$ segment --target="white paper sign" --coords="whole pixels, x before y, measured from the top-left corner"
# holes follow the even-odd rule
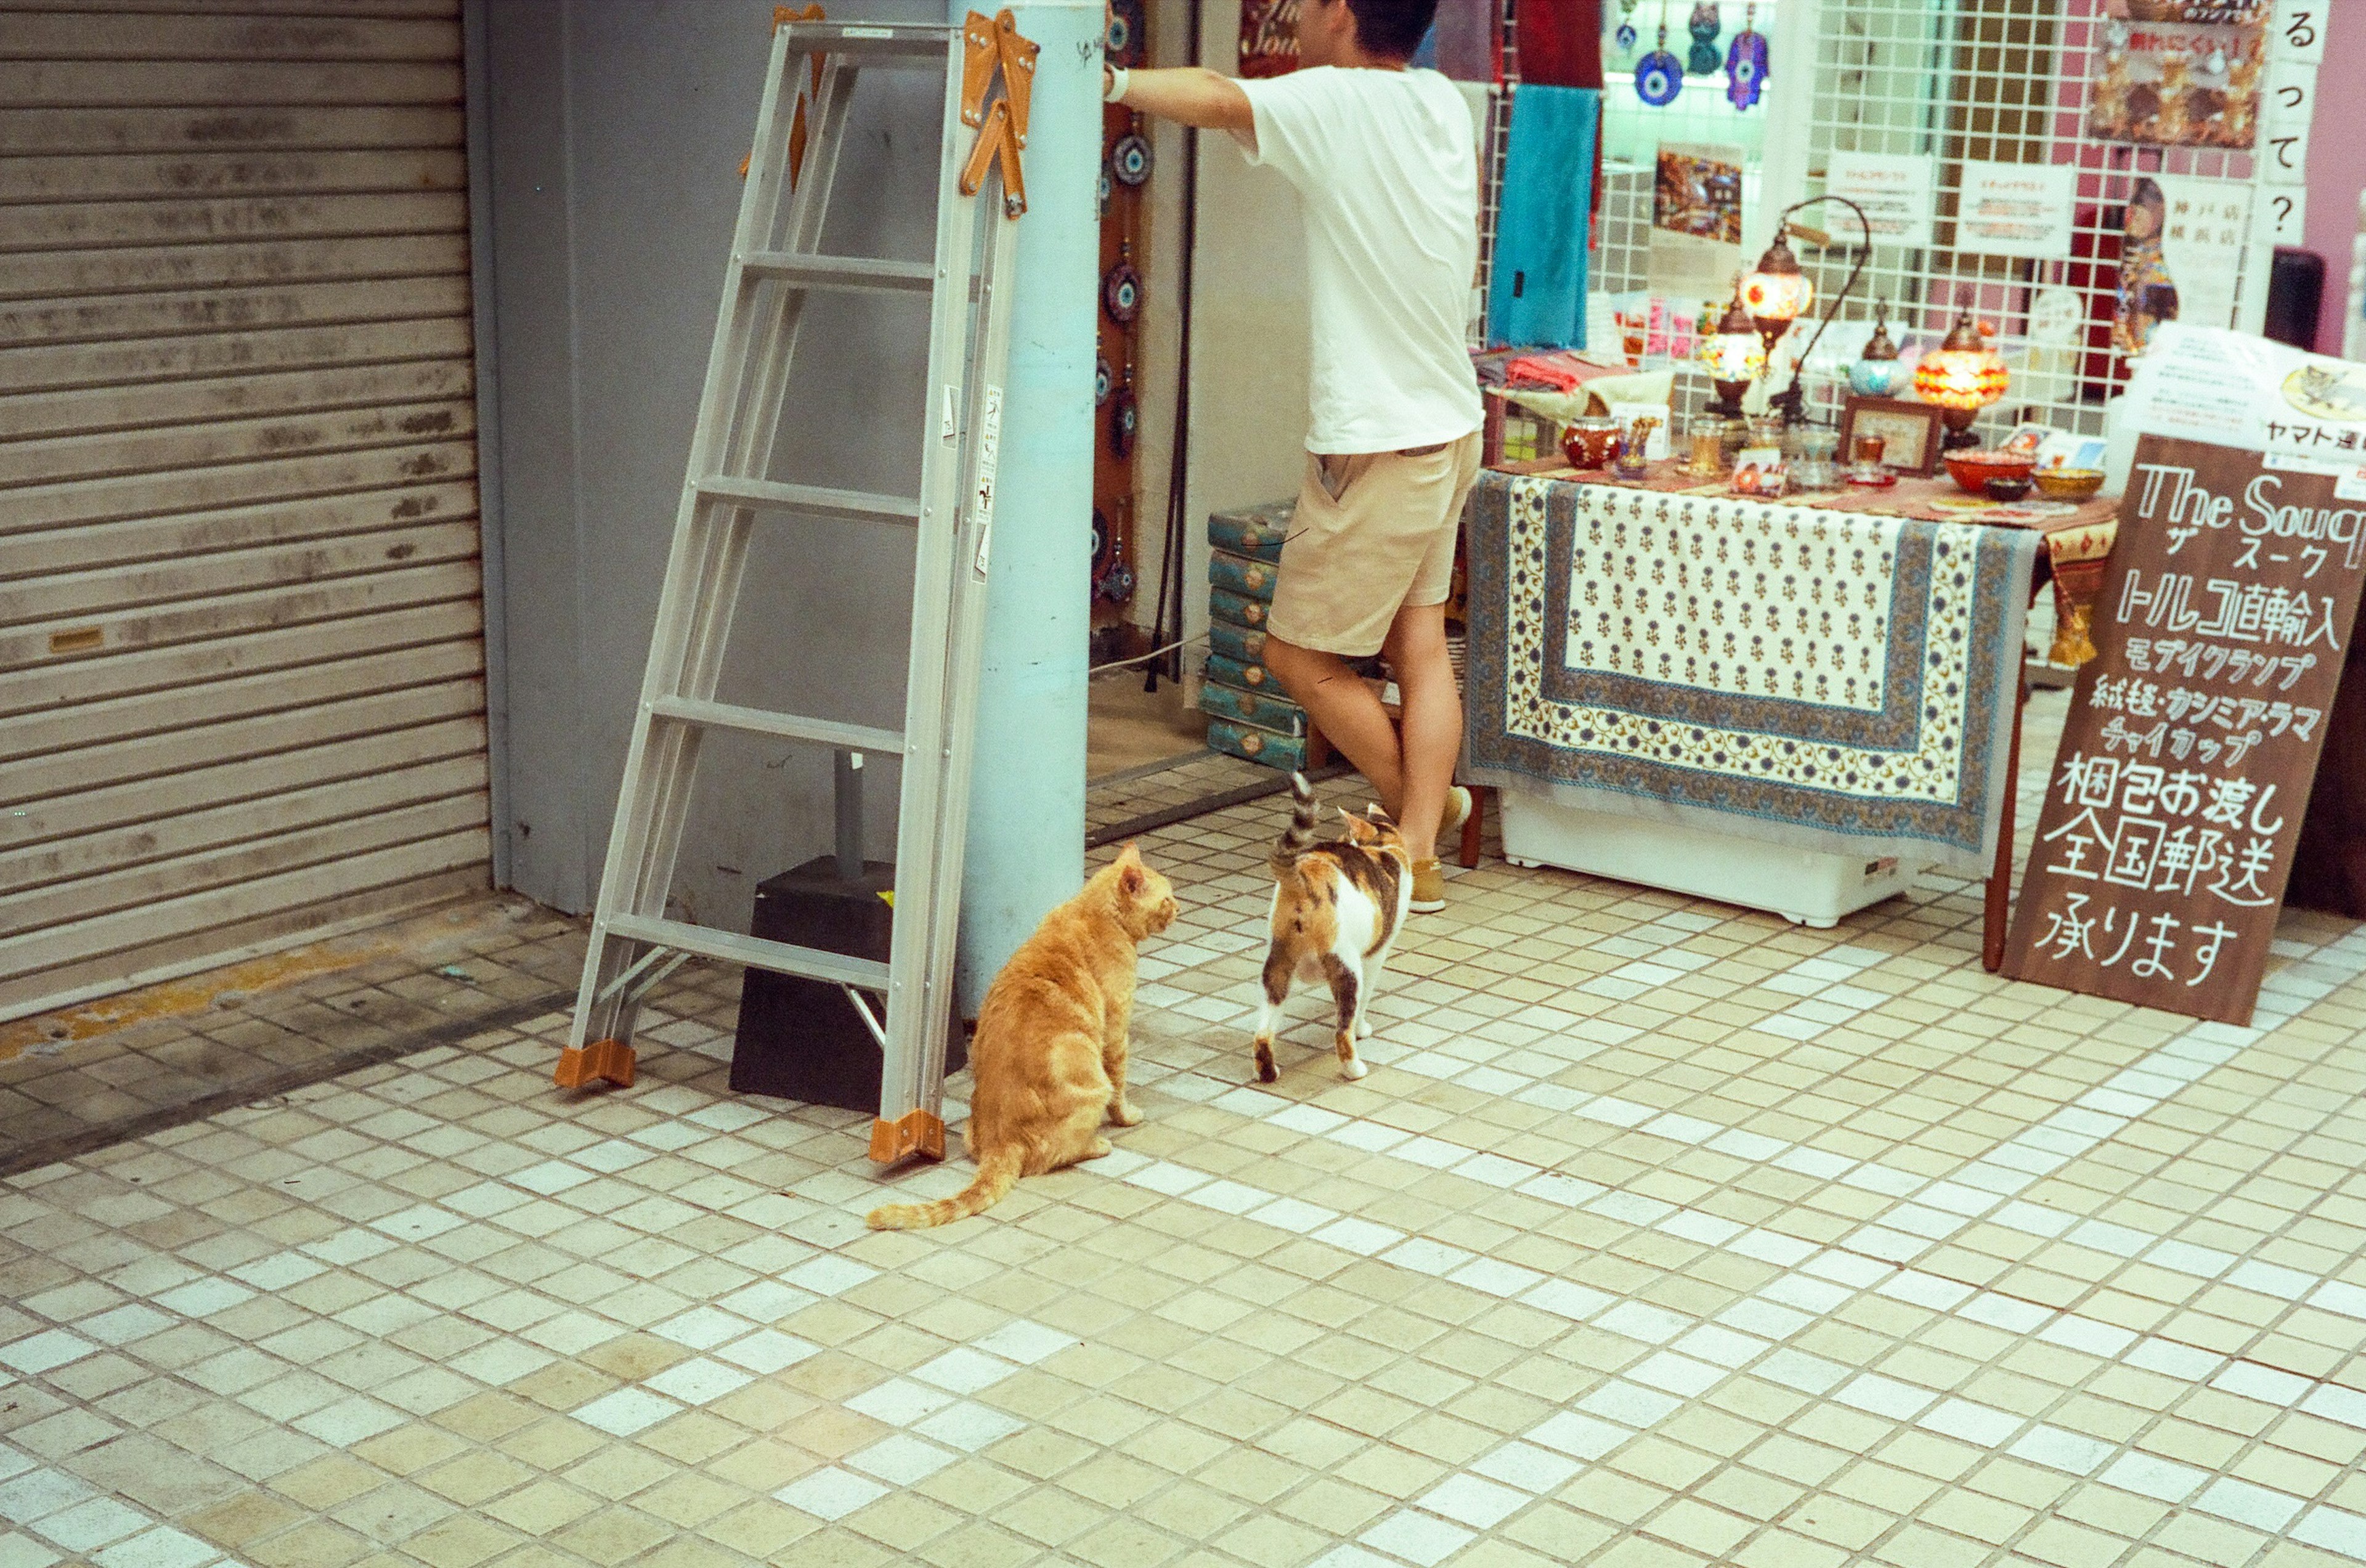
[[[2239,259],[2250,228],[2250,190],[2233,181],[2164,175],[2154,176],[2161,186],[2167,210],[2161,232],[2161,261],[2178,291],[2178,319],[2201,326],[2225,327],[2232,324]]]
[[[2269,30],[2270,58],[2320,63],[2326,51],[2326,33],[2331,9],[2331,0],[2282,0]]]
[[[2155,327],[2146,354],[2135,360],[2127,395],[2116,412],[2114,449],[2137,432],[2182,436],[2286,457],[2346,465],[2366,459],[2366,367],[2300,351],[2268,339],[2179,321]]]
[[[1963,164],[1956,249],[1981,254],[2042,259],[2067,258],[2072,246],[2076,171],[2074,167],[1966,161]]]
[[[1849,199],[1863,209],[1876,242],[1914,248],[1929,248],[1932,243],[1934,160],[1928,156],[1833,152],[1828,158],[1826,194]],[[1833,231],[1836,239],[1847,243],[1849,224],[1844,208],[1833,215],[1842,227]]]

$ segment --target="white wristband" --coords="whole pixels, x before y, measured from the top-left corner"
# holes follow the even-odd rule
[[[1104,103],[1120,104],[1123,102],[1129,90],[1130,72],[1125,67],[1109,66],[1110,80],[1104,93]]]

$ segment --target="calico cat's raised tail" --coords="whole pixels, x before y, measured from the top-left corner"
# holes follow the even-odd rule
[[[1313,836],[1319,815],[1313,790],[1301,773],[1291,774],[1292,818],[1268,858],[1276,883],[1268,949],[1263,970],[1263,1006],[1254,1043],[1258,1077],[1268,1083],[1279,1078],[1271,1046],[1293,980],[1320,978],[1329,986],[1336,1010],[1335,1046],[1343,1077],[1358,1079],[1369,1070],[1356,1051],[1356,1041],[1373,1032],[1365,1014],[1370,993],[1378,985],[1392,942],[1408,911],[1412,890],[1412,864],[1396,825],[1375,805],[1359,819],[1342,812],[1346,838],[1315,844]]]

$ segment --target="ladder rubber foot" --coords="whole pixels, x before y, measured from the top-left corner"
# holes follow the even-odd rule
[[[923,1109],[915,1109],[897,1120],[874,1119],[868,1157],[874,1163],[889,1165],[915,1156],[940,1162],[945,1157],[945,1127],[941,1117]]]
[[[580,1089],[601,1079],[626,1089],[634,1084],[636,1054],[633,1046],[613,1039],[591,1043],[581,1047],[569,1047],[563,1051],[554,1074],[554,1083],[562,1088]],[[941,1129],[938,1139],[941,1149]]]

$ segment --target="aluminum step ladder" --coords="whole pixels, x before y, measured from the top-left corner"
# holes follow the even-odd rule
[[[880,1042],[885,1062],[872,1158],[943,1157],[942,1091],[1018,218],[1026,209],[1020,165],[1037,48],[1018,35],[1010,11],[950,27],[828,23],[806,13],[777,12],[767,81],[569,1044],[554,1076],[562,1088],[633,1081],[635,1018],[651,986],[693,954],[842,986]],[[890,956],[884,964],[674,920],[665,914],[703,736],[716,728],[902,761]],[[900,731],[722,703],[715,696],[751,530],[774,513],[917,530],[905,726]],[[931,299],[920,495],[909,499],[782,482],[767,477],[801,320],[814,296],[849,290],[926,293]],[[946,72],[933,263],[824,254],[818,250],[857,75],[865,66],[939,62]],[[862,1000],[864,992],[884,996],[884,1023]]]

